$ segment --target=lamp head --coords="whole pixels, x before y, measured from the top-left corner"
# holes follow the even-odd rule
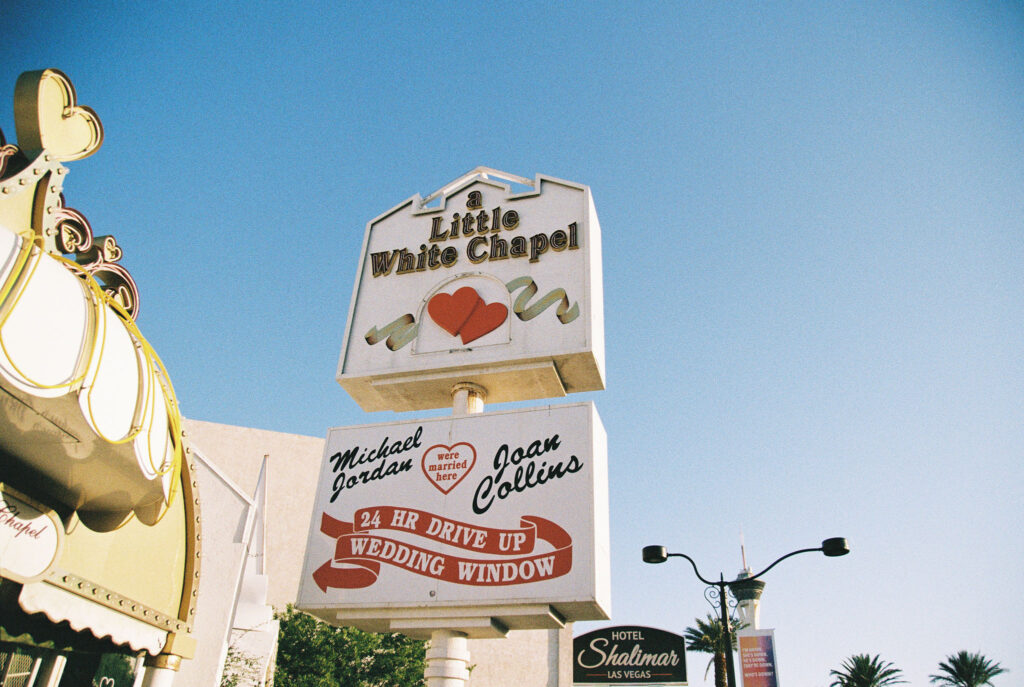
[[[666,547],[657,545],[653,545],[649,546],[645,546],[642,550],[642,558],[645,563],[662,563],[666,561],[668,556]]]
[[[833,557],[842,556],[848,554],[850,550],[846,539],[842,537],[836,537],[823,540],[821,549],[825,556]]]

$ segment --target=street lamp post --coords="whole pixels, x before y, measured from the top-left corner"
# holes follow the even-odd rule
[[[708,580],[700,574],[696,564],[688,555],[680,553],[668,553],[666,547],[657,545],[645,546],[642,551],[643,561],[647,563],[663,563],[670,557],[681,557],[689,561],[698,579],[707,585],[718,587],[722,627],[726,656],[726,671],[728,687],[736,687],[735,671],[733,661],[731,632],[728,612],[727,589],[733,585],[756,580],[782,561],[798,554],[810,552],[821,552],[826,556],[833,557],[846,555],[850,550],[845,538],[836,537],[824,540],[820,547],[800,549],[789,553],[777,559],[763,570],[752,576],[739,578],[726,582],[721,572],[719,581]]]

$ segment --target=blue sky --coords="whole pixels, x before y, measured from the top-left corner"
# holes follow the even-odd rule
[[[106,138],[100,153],[72,165],[64,194],[100,234],[115,234],[142,292],[140,326],[168,366],[186,416],[323,437],[328,427],[391,420],[392,414],[364,414],[333,380],[365,223],[415,193],[425,195],[480,164],[528,177],[542,173],[590,185],[603,228],[608,390],[592,395],[609,433],[614,621],[679,631],[710,610],[684,561],[653,567],[640,562],[640,547],[655,542],[694,556],[706,577],[737,572],[741,530],[752,567],[834,535],[848,536],[854,553],[844,559],[798,556],[768,573],[761,624],[775,628],[780,678],[786,685],[828,685],[828,671],[852,653],[879,653],[921,686],[947,653],[981,650],[1017,674],[1024,669],[1022,571],[1024,336],[1024,8],[1018,3],[279,3],[154,2],[5,3],[8,36],[0,57],[10,94],[21,71],[51,67],[63,70],[104,123]],[[15,140],[11,100],[0,111],[0,128]],[[705,661],[692,655],[692,684],[700,685]]]

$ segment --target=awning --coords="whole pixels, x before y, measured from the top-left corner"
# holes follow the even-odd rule
[[[20,607],[27,613],[43,613],[55,624],[66,620],[75,631],[87,630],[98,638],[109,638],[115,644],[130,646],[134,651],[144,650],[153,655],[158,655],[166,643],[169,634],[145,623],[44,582],[24,584],[18,599]]]

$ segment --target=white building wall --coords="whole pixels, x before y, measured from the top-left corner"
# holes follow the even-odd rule
[[[247,494],[251,495],[255,492],[263,459],[267,457],[266,492],[267,511],[264,515],[264,544],[267,554],[263,562],[263,569],[268,578],[267,603],[281,611],[289,603],[294,603],[297,594],[317,478],[322,458],[324,439],[186,419],[184,425],[187,441],[211,460]]]
[[[470,687],[489,687],[493,685],[532,687],[570,687],[572,683],[572,626],[568,623],[565,628],[558,630],[513,631],[504,639],[481,639],[468,641],[471,660]]]
[[[200,502],[201,536],[200,574],[193,635],[197,641],[195,658],[181,661],[181,668],[173,677],[174,687],[218,687],[226,653],[252,525],[253,502],[236,485],[209,462],[201,451],[194,451],[195,474]]]

